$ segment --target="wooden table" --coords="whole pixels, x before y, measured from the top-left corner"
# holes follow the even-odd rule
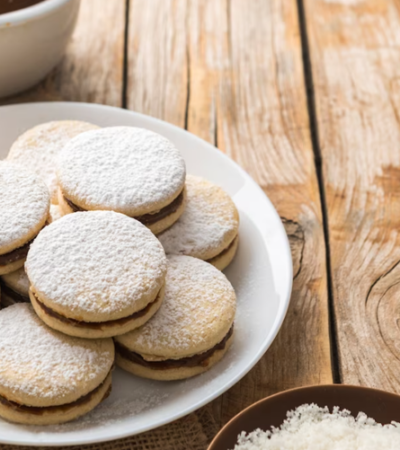
[[[297,386],[337,382],[364,385],[400,392],[400,42],[400,3],[395,0],[95,0],[83,0],[78,25],[64,60],[37,88],[8,102],[55,100],[95,102],[127,108],[163,119],[188,130],[213,144],[239,163],[262,187],[279,211],[291,241],[294,264],[294,285],[291,303],[285,322],[273,345],[259,363],[243,380],[211,404],[175,423],[137,437],[94,447],[105,448],[203,450],[220,427],[246,406],[270,394]]]

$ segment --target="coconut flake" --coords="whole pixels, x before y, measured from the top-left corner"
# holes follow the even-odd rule
[[[305,404],[292,411],[288,412],[287,418],[280,428],[273,428],[271,432],[258,429],[248,434],[241,432],[234,450],[335,450],[375,450],[379,449],[396,450],[400,449],[400,424],[394,422],[389,425],[382,426],[361,412],[355,418],[346,410],[341,410],[336,406],[331,414],[328,407],[320,407],[315,404]]]

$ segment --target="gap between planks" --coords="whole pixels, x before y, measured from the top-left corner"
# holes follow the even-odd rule
[[[127,99],[128,77],[128,54],[129,32],[129,22],[130,4],[130,0],[125,0],[124,31],[123,56],[123,71],[122,75],[121,106],[123,109],[127,109]]]
[[[320,146],[318,126],[315,101],[314,86],[307,29],[307,21],[304,7],[303,0],[297,0],[299,25],[301,40],[305,88],[307,99],[307,106],[309,118],[312,147],[314,154],[315,168],[317,176],[321,207],[326,259],[327,283],[327,288],[329,312],[329,321],[331,348],[331,362],[333,383],[339,384],[342,382],[340,372],[337,329],[334,308],[334,299],[332,282],[331,261],[328,214],[323,174],[322,161],[322,156]]]

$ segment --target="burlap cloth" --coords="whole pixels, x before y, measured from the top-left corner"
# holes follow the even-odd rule
[[[98,444],[70,447],[34,447],[37,449],[63,449],[124,450],[206,450],[211,440],[217,432],[219,427],[215,422],[210,412],[210,407],[206,406],[198,411],[187,416],[172,423],[159,428],[139,435],[124,439]],[[0,450],[19,450],[33,449],[33,447],[24,447],[8,445],[0,445]]]

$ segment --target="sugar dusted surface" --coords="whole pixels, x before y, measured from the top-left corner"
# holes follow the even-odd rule
[[[89,413],[71,422],[57,425],[47,426],[31,426],[30,428],[38,432],[44,432],[49,431],[59,433],[71,432],[96,427],[108,427],[118,423],[128,417],[135,417],[150,410],[159,408],[158,407],[169,398],[169,394],[158,388],[157,385],[153,385],[150,392],[144,389],[139,389],[135,385],[135,395],[133,399],[127,396],[123,396],[115,400],[108,399],[102,403]]]
[[[165,296],[159,312],[143,326],[117,339],[131,349],[140,353],[149,360],[175,355],[177,358],[201,352],[216,344],[214,335],[219,334],[221,338],[226,334],[232,324],[236,308],[236,299],[234,291],[225,275],[209,264],[201,260],[186,256],[169,256]]]
[[[49,189],[52,198],[56,197],[57,182],[56,175],[56,160],[57,156],[60,151],[70,139],[83,132],[97,128],[97,126],[84,122],[78,121],[54,121],[39,125],[29,130],[19,137],[16,142],[12,146],[8,156],[8,160],[16,162],[37,173],[37,175],[42,177]]]
[[[148,229],[137,221],[124,215],[109,211],[95,211],[74,213],[63,217],[45,228],[31,246],[26,263],[27,274],[36,292],[50,301],[52,305],[58,305],[75,314],[92,313],[95,321],[106,321],[116,317],[125,317],[127,313],[136,311],[135,303],[139,301],[149,292],[156,294],[163,284],[166,268],[166,259],[164,251],[160,243]]]
[[[36,315],[29,304],[17,304],[0,311],[0,385],[2,390],[7,389],[12,391],[15,396],[31,399],[33,406],[41,400],[54,402],[54,404],[62,404],[65,397],[73,395],[76,399],[88,392],[85,388],[90,381],[100,377],[100,382],[110,370],[113,362],[112,354],[107,350],[108,346],[104,346],[101,340],[86,340],[68,337],[47,327]]]
[[[238,220],[233,202],[229,196],[219,187],[208,181],[188,174],[186,181],[187,197],[187,205],[183,214],[175,224],[165,232],[158,236],[167,254],[182,254],[197,257],[203,259],[208,259],[213,257],[221,251],[221,247],[230,243],[236,234],[238,226]]]
[[[47,214],[49,207],[49,193],[45,184],[34,174],[15,164],[0,160],[0,254],[10,251],[25,243],[18,241],[26,239],[35,228],[39,226],[43,219]]]
[[[83,134],[71,140],[60,154],[58,174],[63,193],[78,205],[91,209],[110,209],[132,215],[136,215],[152,212],[161,205],[166,206],[182,190],[185,178],[185,163],[179,152],[169,140],[151,131],[133,127],[110,127]]]
[[[288,413],[287,418],[282,426],[271,431],[263,431],[258,429],[246,435],[244,432],[240,434],[234,450],[334,450],[375,450],[379,449],[396,450],[400,449],[400,424],[396,423],[383,426],[377,423],[372,419],[360,412],[355,419],[348,411],[337,408],[331,413],[327,407],[322,408],[314,404],[309,405],[303,405]]]

